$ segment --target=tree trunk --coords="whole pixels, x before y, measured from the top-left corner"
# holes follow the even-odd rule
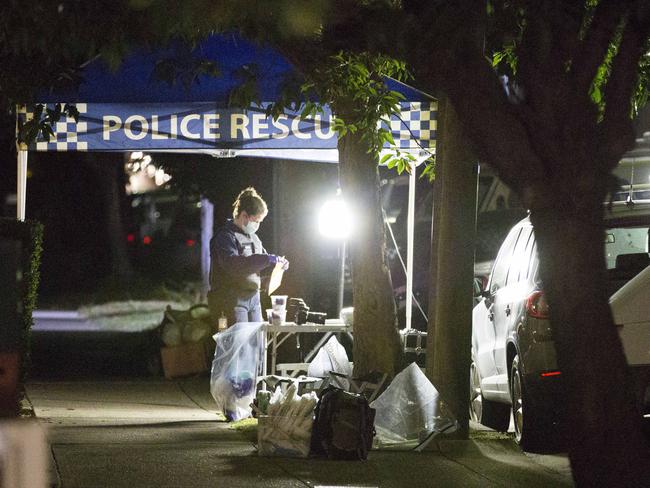
[[[650,478],[650,469],[647,440],[642,435],[641,418],[635,407],[629,372],[621,343],[607,302],[604,247],[602,243],[602,210],[599,206],[590,215],[584,211],[567,212],[565,207],[531,211],[531,220],[535,228],[541,265],[541,275],[550,305],[550,317],[557,353],[558,365],[564,378],[567,412],[566,435],[574,478],[578,486],[645,486]]]
[[[381,210],[378,169],[377,163],[367,149],[359,134],[349,134],[339,139],[340,169],[342,192],[353,216],[354,228],[348,242],[351,261],[354,314],[353,320],[354,340],[353,345],[354,375],[359,376],[375,371],[386,373],[391,377],[400,371],[401,346],[397,328],[397,317],[390,273],[385,260],[385,232]]]
[[[517,48],[517,91],[506,94],[490,63],[486,63],[485,45],[477,42],[476,34],[485,31],[485,11],[471,2],[415,2],[406,2],[413,7],[413,25],[410,30],[409,51],[417,77],[431,93],[443,90],[451,99],[481,161],[489,163],[531,211],[540,256],[541,274],[549,301],[558,362],[566,388],[565,401],[568,407],[567,440],[574,479],[579,486],[646,486],[650,477],[650,452],[641,432],[641,424],[629,383],[629,372],[611,314],[606,293],[602,208],[609,174],[625,150],[630,136],[628,116],[640,58],[646,52],[648,17],[647,2],[597,2],[597,21],[591,22],[586,33],[570,23],[579,18],[593,20],[592,11],[568,11],[558,2],[529,2],[523,8],[526,28]],[[611,67],[604,92],[605,112],[599,114],[589,93],[599,65],[619,35],[619,25],[626,26],[615,60]],[[436,19],[436,28],[431,29],[431,19]]]
[[[470,350],[472,323],[472,288],[476,218],[477,171],[476,160],[469,150],[455,111],[447,99],[442,99],[439,103],[437,158],[431,256],[431,281],[428,313],[427,360],[426,364],[427,374],[459,422],[459,435],[466,438],[469,431],[469,372],[471,360]]]

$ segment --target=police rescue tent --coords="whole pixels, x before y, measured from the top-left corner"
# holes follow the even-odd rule
[[[152,151],[202,153],[218,157],[247,156],[338,163],[337,137],[332,127],[332,113],[326,105],[322,114],[302,120],[299,111],[288,110],[276,119],[266,115],[266,106],[278,99],[284,83],[294,68],[274,50],[254,45],[234,35],[213,35],[193,49],[180,43],[152,52],[139,52],[127,57],[117,72],[112,72],[100,59],[89,63],[83,70],[81,83],[78,87],[42,95],[34,103],[17,107],[18,123],[34,118],[37,104],[52,108],[57,104],[74,103],[79,114],[78,119],[63,117],[55,123],[49,140],[41,138],[29,145],[18,147],[17,219],[25,220],[27,160],[28,151]],[[436,101],[407,85],[386,78],[388,88],[402,93],[406,101],[400,103],[400,114],[383,125],[391,130],[397,149],[414,155],[418,162],[429,158],[435,150],[436,118]],[[232,91],[242,84],[242,72],[264,73],[257,82],[261,103],[247,107],[231,107],[228,102]],[[415,176],[413,171],[409,199],[409,241],[412,246]],[[207,62],[217,67],[220,76],[205,74],[194,76],[197,64]],[[174,69],[171,83],[162,73],[169,73]],[[412,264],[406,274],[411,276]],[[392,149],[386,144],[384,151]]]

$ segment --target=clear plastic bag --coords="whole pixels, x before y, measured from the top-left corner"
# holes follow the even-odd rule
[[[343,374],[348,376],[352,376],[352,367],[350,363],[345,349],[333,335],[318,352],[309,365],[307,373],[309,377],[325,378],[329,377],[329,372],[332,371]],[[340,378],[332,378],[330,384],[347,390],[349,385],[347,380]]]
[[[416,363],[412,363],[396,376],[388,387],[370,406],[376,410],[375,422],[376,436],[374,442],[374,447],[380,449],[412,449],[425,442],[438,432],[453,430],[457,427],[455,416],[451,414],[445,404],[440,400],[438,392]]]
[[[238,323],[224,331],[214,335],[216,348],[211,370],[210,391],[217,405],[218,409],[222,411],[228,420],[238,420],[251,416],[251,404],[255,396],[257,377],[260,372],[264,336],[261,323]]]

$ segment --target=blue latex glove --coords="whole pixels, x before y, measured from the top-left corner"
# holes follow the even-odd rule
[[[284,257],[271,254],[268,255],[269,263],[270,265],[274,265],[281,262],[283,270],[287,270],[289,267],[289,262]]]

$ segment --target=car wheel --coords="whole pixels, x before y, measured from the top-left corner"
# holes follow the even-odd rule
[[[480,385],[480,377],[476,366],[473,361],[470,368],[470,419],[485,426],[501,432],[506,432],[508,428],[510,420],[510,410],[508,405],[488,400],[483,397]]]
[[[522,449],[526,451],[537,451],[546,450],[543,432],[546,430],[549,435],[550,431],[544,428],[543,412],[538,407],[530,398],[529,386],[525,383],[520,361],[519,356],[515,356],[511,368],[511,383],[510,388],[512,400],[512,409],[515,432],[515,439]]]

